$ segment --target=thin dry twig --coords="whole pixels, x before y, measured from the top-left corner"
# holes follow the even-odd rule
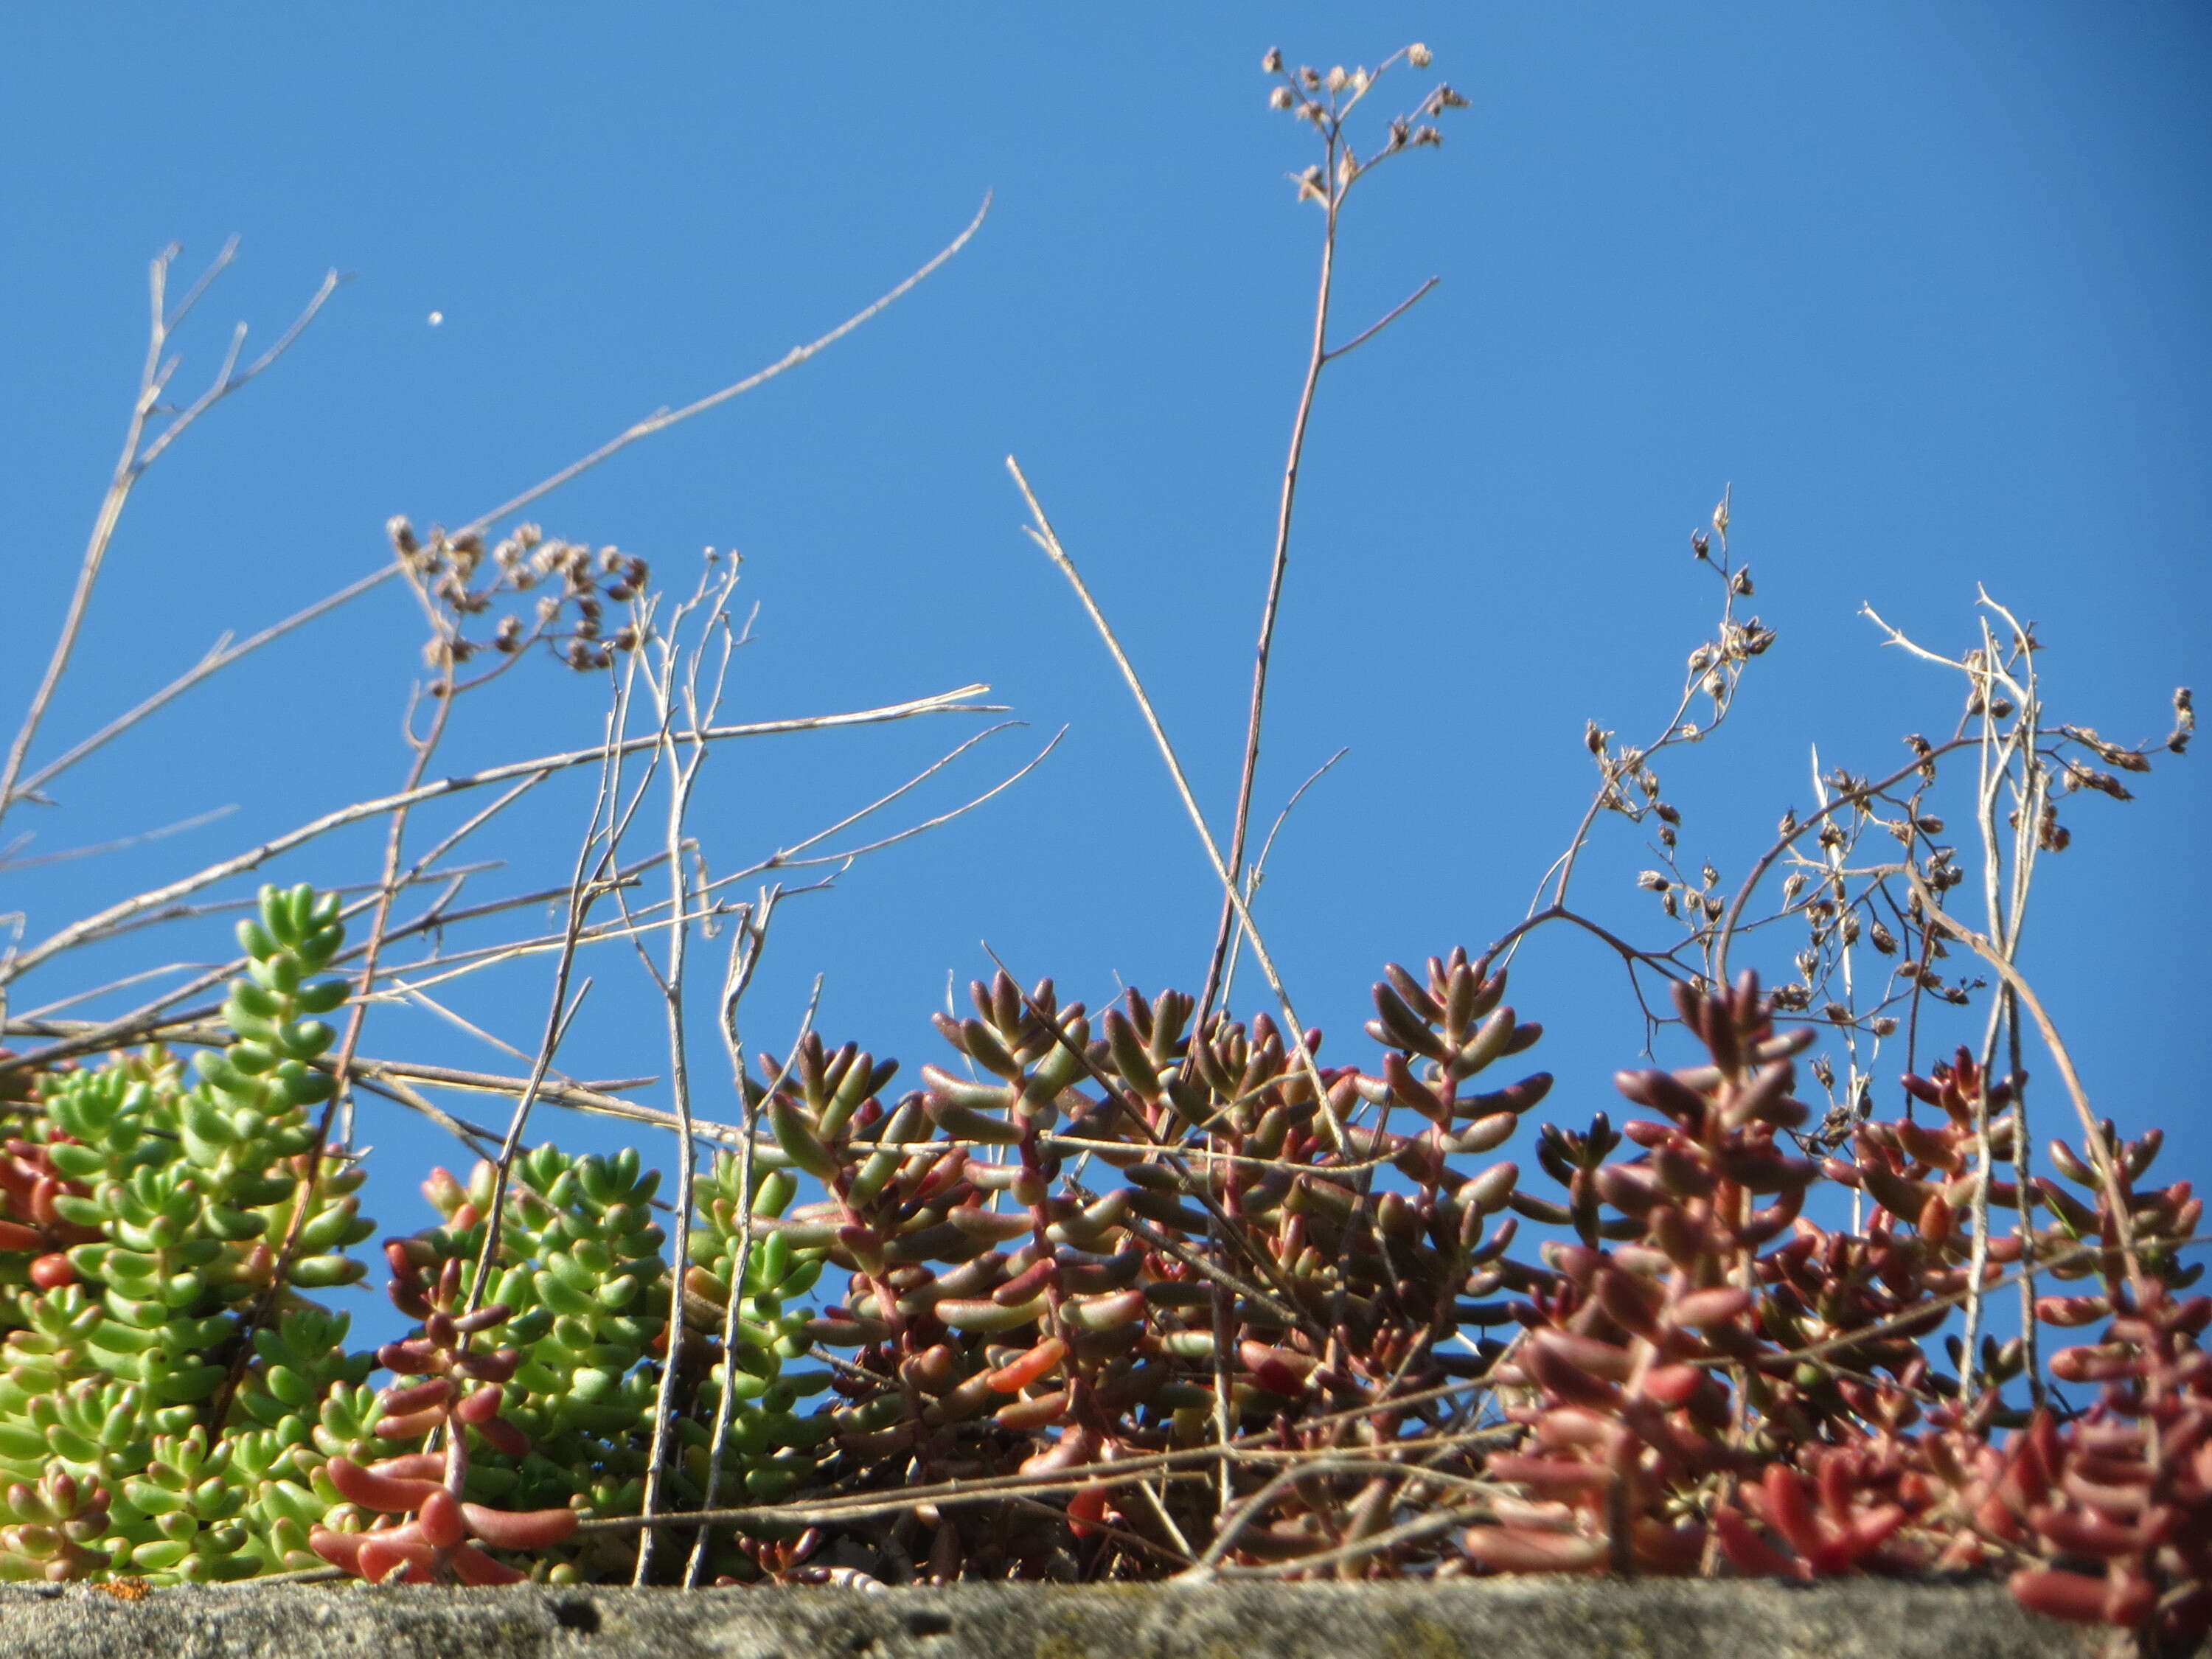
[[[682,1316],[682,1280],[690,1257],[690,1223],[695,1200],[696,1152],[686,1040],[684,997],[691,920],[683,858],[686,845],[684,824],[708,745],[696,739],[680,751],[672,736],[680,700],[684,722],[693,732],[713,724],[720,707],[734,646],[726,608],[740,567],[732,560],[715,582],[702,574],[699,592],[674,612],[665,636],[655,636],[659,670],[645,677],[659,716],[659,757],[667,797],[664,845],[670,884],[669,914],[665,926],[666,968],[656,967],[641,943],[640,954],[663,996],[672,1098],[678,1124],[678,1170],[671,1249],[676,1279],[641,1499],[645,1514],[658,1513],[688,1324]],[[685,661],[682,629],[689,611],[704,606],[708,629],[722,644],[711,689],[702,704],[698,683],[708,643],[693,645]],[[632,1582],[641,1586],[649,1582],[658,1533],[648,1528],[640,1537]]]
[[[148,347],[120,456],[102,499],[49,661],[0,769],[0,818],[26,792],[18,787],[28,754],[73,655],[94,587],[134,486],[165,449],[217,403],[248,384],[282,356],[315,317],[341,281],[335,270],[327,273],[314,295],[270,349],[242,372],[234,367],[246,328],[240,323],[222,368],[205,392],[174,416],[160,434],[149,442],[146,429],[178,362],[167,355],[173,335],[210,284],[234,259],[238,241],[234,237],[173,311],[165,300],[170,266],[179,250],[173,245],[155,258],[149,267],[150,320]]]
[[[1027,532],[1071,584],[1134,696],[1216,873],[1290,1025],[1295,1060],[1303,1066],[1322,1105],[1322,1115],[1339,1151],[1345,1150],[1344,1132],[1306,1040],[1307,1026],[1298,1018],[1286,988],[1246,903],[1195,799],[1186,775],[1139,677],[1060,541],[1013,457],[1006,462],[1036,520]]]
[[[481,532],[522,510],[630,446],[750,391],[810,359],[896,302],[957,254],[979,231],[991,207],[992,197],[988,191],[972,221],[945,247],[891,289],[823,336],[793,349],[775,363],[676,410],[657,411],[536,485],[482,515],[464,529]]]
[[[398,793],[343,807],[187,877],[135,896],[64,928],[0,965],[0,988],[60,953],[105,934],[118,923],[258,866],[286,852],[349,824],[480,787],[601,761],[605,750],[595,747],[489,767],[471,774],[436,781]],[[1004,713],[1005,707],[963,701],[988,691],[988,686],[978,684],[906,702],[840,714],[746,723],[675,734],[678,741],[713,740],[843,728],[936,714]],[[620,755],[647,752],[657,745],[654,737],[623,739]]]

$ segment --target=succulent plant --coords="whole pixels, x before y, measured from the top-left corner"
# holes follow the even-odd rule
[[[365,1378],[373,1361],[343,1353],[345,1322],[302,1294],[357,1280],[366,1269],[344,1251],[372,1231],[354,1196],[366,1173],[332,1149],[318,1155],[307,1108],[329,1097],[332,1081],[311,1066],[332,1037],[319,1018],[344,1000],[343,981],[312,978],[343,943],[334,902],[304,888],[264,890],[258,916],[240,925],[250,972],[232,985],[222,1014],[237,1041],[202,1058],[196,1085],[165,1049],[124,1054],[100,1069],[64,1069],[43,1076],[0,1168],[0,1281],[10,1285],[0,1368],[0,1462],[27,1482],[58,1469],[100,1497],[106,1570],[165,1582],[231,1579],[299,1562],[298,1512],[315,1459],[310,1415],[332,1389]],[[64,1552],[52,1560],[76,1573],[90,1559]],[[223,1388],[234,1363],[245,1374],[234,1398]],[[277,1321],[272,1329],[255,1322],[264,1300]]]
[[[2027,1607],[2173,1643],[2212,1627],[2212,1298],[2185,1296],[2202,1204],[2185,1184],[2147,1188],[2158,1135],[2050,1146],[2051,1177],[2002,1178],[2021,1135],[2013,1090],[1963,1051],[1903,1086],[1925,1113],[1814,1133],[1792,1087],[1807,1033],[1780,1031],[1755,980],[1677,994],[1703,1063],[1617,1078],[1637,1116],[1537,1126],[1533,1158],[1559,1195],[1534,1191],[1510,1161],[1476,1169],[1549,1094],[1544,1073],[1483,1091],[1477,1079],[1540,1036],[1504,1004],[1504,975],[1458,951],[1375,985],[1376,1069],[1321,1063],[1322,1036],[1133,992],[1101,1016],[1003,975],[970,986],[972,1016],[936,1021],[958,1057],[885,1105],[898,1065],[811,1036],[744,1082],[763,1136],[700,1174],[681,1277],[670,1264],[657,1177],[636,1152],[573,1157],[550,1145],[422,1183],[437,1222],[383,1244],[391,1298],[413,1329],[371,1352],[348,1351],[349,1320],[311,1295],[363,1276],[358,1161],[315,1139],[338,981],[314,979],[343,939],[329,899],[266,889],[223,1015],[235,1040],[186,1071],[160,1047],[33,1074],[0,1161],[0,1577],[228,1582],[329,1565],[368,1579],[582,1582],[630,1576],[663,1393],[672,1405],[656,1525],[715,1513],[702,1563],[720,1583],[845,1583],[859,1558],[891,1577],[1090,1579],[1152,1576],[1195,1556],[1284,1575],[1614,1571],[1818,1576],[1958,1568],[2006,1571]],[[2041,1323],[2103,1333],[2049,1358],[2053,1382],[2099,1391],[2085,1412],[2006,1398],[2032,1360],[2021,1338],[1931,1352],[1958,1303],[2033,1265]],[[1814,1219],[1822,1188],[1856,1196],[1857,1225]],[[952,1481],[978,1501],[905,1500]],[[690,1333],[664,1380],[672,1312]],[[1512,1249],[1523,1225],[1553,1234],[1533,1255]]]

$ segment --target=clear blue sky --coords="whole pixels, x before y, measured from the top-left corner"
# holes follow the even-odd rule
[[[192,262],[239,232],[244,256],[186,343],[185,383],[210,370],[233,316],[268,335],[331,265],[355,276],[292,359],[193,433],[143,484],[45,754],[168,677],[227,628],[253,629],[380,563],[386,515],[464,521],[650,410],[709,391],[830,325],[921,261],[997,192],[973,246],[896,309],[781,382],[629,455],[536,509],[549,531],[643,553],[673,584],[707,544],[741,548],[760,626],[732,694],[739,719],[853,707],[984,680],[1026,720],[927,799],[946,805],[1065,722],[1062,749],[1019,789],[785,914],[751,1012],[757,1037],[778,1046],[821,971],[824,1030],[921,1063],[947,979],[989,971],[980,942],[1088,1000],[1201,977],[1215,908],[1210,875],[1110,666],[1059,580],[1025,541],[1001,458],[1018,453],[1152,685],[1212,811],[1226,817],[1279,471],[1302,357],[1317,228],[1283,177],[1310,159],[1302,131],[1263,107],[1262,49],[1349,65],[1421,39],[1474,107],[1355,197],[1346,228],[1341,315],[1374,315],[1431,274],[1438,291],[1326,380],[1313,438],[1260,795],[1263,815],[1338,746],[1352,751],[1285,830],[1261,908],[1296,994],[1347,1059],[1381,963],[1488,940],[1513,921],[1589,794],[1584,720],[1635,732],[1657,722],[1713,607],[1685,538],[1732,481],[1737,544],[1779,635],[1727,732],[1668,770],[1691,850],[1735,879],[1784,807],[1808,809],[1808,754],[1869,771],[1955,717],[1955,685],[1878,646],[1862,601],[1946,649],[1970,644],[1978,580],[2042,625],[2055,713],[2123,738],[2158,734],[2175,684],[2210,681],[2212,19],[2199,5],[1237,5],[1177,9],[623,6],[9,8],[0,19],[0,491],[8,541],[0,701],[9,728],[35,675],[118,438],[142,346],[144,260],[173,237]],[[0,878],[35,938],[79,911],[398,781],[417,620],[386,588],[73,774],[31,850],[62,849],[235,804],[226,821],[126,854]],[[2073,850],[2046,864],[2027,957],[2104,1110],[2172,1134],[2167,1173],[2212,1173],[2203,1000],[2209,756],[2148,779],[2134,806],[2080,805]],[[722,870],[857,805],[965,732],[947,720],[720,754],[696,826]],[[1522,957],[1515,998],[1563,1081],[1545,1115],[1581,1121],[1642,1042],[1617,964],[1562,933]],[[543,666],[466,705],[447,769],[591,741],[597,692]],[[584,1076],[666,1070],[635,964],[610,954],[566,1063]],[[1592,908],[1658,939],[1640,832],[1604,826],[1583,883]],[[505,842],[516,884],[563,872],[585,804],[580,779]],[[397,1155],[370,1207],[392,1230],[428,1218],[401,1179],[442,1148],[416,1121],[376,1117],[368,1137]],[[546,995],[538,969],[462,995],[465,1011],[527,1048]],[[393,1021],[368,1047],[501,1065],[452,1031]],[[359,880],[375,854],[367,836],[284,863],[283,879]],[[116,967],[216,954],[214,931],[109,957]],[[718,1055],[703,1049],[704,1110],[727,1107]],[[611,1138],[548,1117],[575,1145]]]

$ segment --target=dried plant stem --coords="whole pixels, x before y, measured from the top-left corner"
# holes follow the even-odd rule
[[[216,403],[250,382],[281,357],[313,319],[339,283],[337,271],[329,271],[314,295],[271,349],[241,372],[235,365],[245,336],[245,325],[239,325],[222,367],[208,390],[173,416],[168,426],[149,444],[146,429],[179,363],[168,352],[171,337],[210,283],[234,259],[237,242],[234,237],[173,311],[167,302],[167,274],[179,250],[173,246],[155,258],[149,268],[150,320],[147,350],[121,453],[94,520],[68,606],[40,682],[0,769],[0,819],[14,802],[31,793],[18,787],[29,750],[68,667],[108,551],[135,483],[170,444]]]
[[[1319,766],[1293,791],[1279,811],[1249,868],[1243,875],[1244,893],[1248,908],[1253,903],[1264,878],[1265,868],[1276,840],[1291,815],[1309,791],[1351,752],[1348,748],[1340,748]],[[1238,947],[1243,938],[1241,929],[1232,937],[1219,994],[1224,1006],[1231,1006],[1237,963]]]
[[[1802,838],[1841,811],[1878,796],[1922,769],[1927,763],[1972,741],[1969,738],[1955,738],[1931,747],[1927,754],[1881,779],[1843,793],[1780,836],[1756,861],[1733,897],[1715,943],[1712,977],[1716,984],[1726,984],[1730,945],[1741,927],[1742,915],[1758,885],[1779,859]]]
[[[1201,1030],[1221,986],[1227,955],[1241,906],[1234,890],[1242,872],[1259,755],[1273,644],[1285,575],[1303,453],[1321,374],[1328,360],[1326,333],[1333,289],[1335,246],[1342,194],[1334,179],[1338,139],[1332,131],[1328,139],[1328,198],[1308,360],[1296,409],[1279,499],[1278,519],[1255,656],[1253,680],[1226,868],[1228,881],[1206,975],[1194,1018]]]
[[[762,890],[757,904],[742,912],[733,935],[718,1022],[745,1123],[738,1152],[739,1204],[737,1247],[720,1334],[725,1371],[710,1432],[708,1474],[702,1508],[711,1510],[719,1496],[735,1398],[734,1361],[745,1273],[752,1255],[754,1182],[760,1103],[747,1084],[747,1060],[738,1024],[739,1007],[757,971],[781,890],[773,887]],[[696,1588],[702,1577],[711,1539],[711,1527],[700,1526],[683,1574],[684,1585]],[[787,1074],[811,1029],[824,981],[817,975],[799,1035],[786,1058],[782,1072]],[[680,1315],[683,1273],[688,1264],[678,1261],[674,1306]]]
[[[1941,910],[1937,896],[1910,866],[1905,872],[1931,928],[1942,931],[1983,957],[2028,1010],[2058,1069],[2082,1127],[2087,1155],[2097,1173],[2110,1207],[2130,1285],[2141,1305],[2148,1286],[2133,1238],[2126,1194],[2112,1151],[2057,1029],[2031,987],[2003,952],[1986,939]]]
[[[587,979],[572,1000],[568,991],[579,936],[608,866],[618,851],[629,817],[642,801],[642,789],[635,794],[626,812],[622,803],[620,764],[625,751],[629,676],[637,671],[635,655],[627,659],[627,672],[615,679],[607,720],[599,784],[587,829],[578,850],[568,891],[562,944],[556,957],[545,1026],[529,1077],[515,1105],[495,1163],[492,1191],[484,1209],[484,1236],[467,1295],[466,1310],[473,1312],[485,1295],[501,1243],[507,1185],[526,1124],[565,1033],[591,986]]]
[[[1346,1151],[1343,1128],[1304,1036],[1307,1028],[1298,1018],[1282,979],[1192,791],[1186,775],[1139,677],[1065,549],[1013,456],[1006,461],[1036,521],[1028,532],[1070,583],[1131,690],[1210,860],[1289,1025],[1293,1056],[1308,1075],[1336,1150]]]
[[[411,803],[404,801],[392,811],[380,877],[359,971],[360,992],[354,1002],[340,1045],[337,1065],[342,1077],[361,1041],[368,1008],[368,993],[374,982],[392,910],[400,891],[400,867]],[[428,730],[421,738],[407,734],[415,755],[400,795],[408,796],[418,788],[449,723],[454,704],[452,666],[449,660],[432,690],[434,707]],[[351,1143],[353,1115],[349,1093],[342,1086],[324,1108],[318,1134],[318,1151],[330,1135],[334,1115],[340,1119],[342,1141]],[[307,1194],[303,1190],[286,1249],[307,1216]]]
[[[35,795],[53,780],[109,743],[140,724],[177,697],[259,649],[338,608],[390,580],[397,572],[397,566],[387,566],[359,579],[235,644],[226,634],[194,666],[22,780],[15,792],[19,799]]]
[[[44,962],[113,928],[116,925],[221,881],[253,870],[270,859],[349,824],[482,786],[603,761],[606,750],[596,747],[496,765],[465,775],[440,780],[398,794],[349,805],[187,877],[120,902],[61,930],[0,966],[0,987],[10,982]],[[840,728],[905,719],[925,714],[1004,713],[1004,707],[965,702],[990,690],[980,684],[897,704],[847,713],[734,725],[675,734],[678,741],[714,740]],[[647,751],[657,745],[657,738],[623,738],[617,746],[621,756]]]
[[[216,822],[231,815],[236,810],[235,804],[227,804],[149,830],[95,843],[92,843],[23,858],[10,857],[14,849],[27,844],[34,838],[28,834],[17,837],[7,850],[0,850],[0,873],[15,873],[33,868],[102,855],[154,842]]]
[[[1977,746],[1976,823],[1984,846],[1983,884],[1991,942],[2010,959],[2016,954],[2010,923],[2025,911],[2006,912],[2001,902],[2006,872],[1995,822],[1999,798],[2027,729],[2025,721],[2008,733],[2000,733],[1993,705],[1996,700],[1994,642],[1985,621],[1982,629],[1984,646],[1978,665],[1967,670],[1981,713]],[[2006,1000],[2002,995],[1994,1000],[1973,1105],[1974,1144],[1979,1176],[1970,1207],[1970,1249],[1960,1364],[1961,1389],[1971,1389],[1984,1313],[1982,1284],[1989,1254],[1989,1188],[1995,1176],[1988,1069]],[[2031,750],[2023,758],[2031,773],[2039,763]]]
[[[290,348],[341,281],[334,270],[273,347],[241,372],[234,368],[244,332],[242,324],[216,381],[149,446],[144,444],[146,425],[176,364],[164,356],[168,340],[198,299],[235,256],[234,237],[173,312],[165,310],[164,294],[173,246],[155,258],[150,271],[153,316],[147,355],[117,470],[103,498],[52,659],[0,773],[0,817],[15,799],[35,798],[42,787],[183,693],[252,653],[393,578],[399,567],[387,565],[234,646],[226,636],[195,666],[26,779],[21,775],[30,746],[74,650],[91,593],[133,485],[161,452],[210,406],[258,376]],[[811,358],[884,311],[950,260],[979,230],[991,204],[988,192],[974,219],[949,245],[893,288],[826,333],[792,349],[776,362],[681,408],[657,412],[532,486],[471,520],[457,535],[483,532],[629,447],[758,387]]]
[[[217,1017],[220,1003],[172,1012],[174,1004],[245,971],[246,958],[234,958],[200,974],[198,977],[127,1013],[103,1021],[58,1021],[27,1015],[10,1018],[1,1030],[9,1034],[63,1036],[54,1045],[0,1065],[0,1073],[33,1070],[89,1054],[111,1050],[143,1039],[155,1038]],[[386,943],[437,928],[562,899],[568,889],[566,884],[453,910],[442,900],[425,914],[386,933]],[[148,917],[133,927],[252,905],[250,898],[238,905],[179,906],[171,914]],[[617,874],[614,881],[631,882],[659,862],[657,853]],[[343,967],[359,958],[366,946],[356,945],[340,952],[331,965]],[[346,908],[342,915],[349,920],[374,902],[372,897]],[[447,878],[418,871],[408,878],[408,884]],[[417,961],[396,972],[416,972],[428,963]],[[96,995],[112,987],[101,987],[84,994]],[[506,800],[523,792],[519,787]]]
[[[520,1098],[530,1087],[529,1079],[410,1060],[359,1055],[352,1062],[349,1073],[356,1083],[418,1083],[468,1092]],[[541,1103],[673,1131],[677,1121],[672,1114],[621,1098],[607,1091],[655,1082],[653,1078],[594,1085],[556,1081],[549,1073],[537,1087],[536,1098]],[[227,1047],[235,1036],[216,1020],[204,1019],[162,1027],[157,1040],[185,1046]],[[736,1126],[694,1116],[695,1133],[737,1146],[744,1133]],[[315,1070],[333,1071],[333,1061],[328,1058],[314,1062]],[[47,1026],[89,1023],[41,1022]]]
[[[958,253],[980,229],[991,207],[992,197],[988,191],[971,222],[951,242],[895,287],[824,335],[791,349],[776,362],[676,410],[662,410],[634,424],[606,443],[473,521],[465,529],[483,531],[527,507],[632,445],[752,390],[812,357],[896,302]]]
[[[1230,950],[1238,930],[1240,904],[1235,884],[1243,877],[1262,730],[1272,652],[1286,573],[1304,453],[1322,372],[1329,362],[1356,349],[1386,330],[1435,289],[1439,279],[1431,276],[1380,319],[1340,347],[1328,343],[1340,216],[1347,194],[1364,172],[1343,134],[1343,122],[1375,82],[1370,79],[1320,123],[1325,154],[1317,182],[1306,185],[1300,194],[1321,198],[1324,221],[1310,343],[1279,495],[1278,515],[1255,654],[1253,678],[1226,866],[1230,876],[1195,1018],[1201,1030],[1218,994],[1224,993]],[[1376,71],[1375,80],[1398,61],[1396,53]],[[1365,164],[1371,167],[1393,152],[1387,150]]]
[[[687,1325],[683,1315],[682,1280],[690,1260],[696,1158],[684,1005],[692,911],[687,904],[684,826],[708,745],[695,738],[679,752],[672,734],[680,699],[685,723],[693,732],[712,724],[719,712],[734,647],[726,609],[739,567],[731,560],[718,581],[702,578],[700,594],[676,610],[665,636],[658,639],[659,672],[646,677],[659,716],[659,760],[668,796],[663,841],[670,885],[665,970],[657,968],[641,944],[640,954],[663,998],[671,1069],[671,1096],[678,1121],[678,1153],[671,1249],[675,1281],[641,1504],[647,1516],[659,1511]],[[698,680],[708,643],[702,639],[683,660],[682,626],[690,611],[704,606],[708,631],[720,638],[721,647],[711,689],[702,706]],[[638,1586],[650,1582],[658,1533],[649,1528],[641,1534],[632,1578]]]
[[[1035,1497],[1065,1495],[1101,1485],[1134,1484],[1134,1477],[1192,1471],[1221,1455],[1220,1449],[1212,1444],[1172,1451],[1142,1454],[1069,1473],[1057,1470],[952,1480],[908,1486],[893,1493],[867,1492],[750,1506],[702,1510],[648,1518],[637,1515],[586,1520],[577,1528],[578,1534],[617,1534],[650,1526],[730,1526],[763,1522],[831,1522],[908,1512],[919,1504],[953,1504],[993,1500],[1018,1494]],[[1273,1430],[1239,1438],[1231,1448],[1236,1455],[1266,1463],[1310,1464],[1323,1459],[1341,1461],[1345,1455],[1332,1449],[1281,1448],[1265,1444]],[[1416,1437],[1390,1443],[1392,1449],[1411,1455],[1434,1449],[1468,1450],[1505,1438],[1496,1430]],[[1420,1478],[1503,1497],[1508,1488],[1419,1468]],[[1419,1468],[1378,1459],[1376,1462],[1391,1470]],[[1339,1416],[1358,1417],[1372,1414],[1372,1407]]]

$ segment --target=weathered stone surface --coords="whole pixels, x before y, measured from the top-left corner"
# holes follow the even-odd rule
[[[1153,1586],[1066,1589],[987,1585],[869,1594],[830,1589],[671,1592],[621,1589],[476,1590],[316,1585],[164,1589],[127,1602],[93,1589],[15,1586],[0,1589],[0,1659],[2079,1659],[2097,1650],[2098,1633],[2023,1613],[2000,1585],[1846,1581],[1801,1589],[1762,1583],[1613,1582],[1552,1578],[1425,1586]]]

